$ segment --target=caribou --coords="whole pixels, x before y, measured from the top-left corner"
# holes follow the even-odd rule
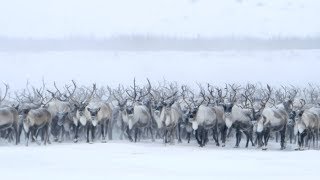
[[[241,141],[241,137],[242,131],[245,135],[247,140],[246,142],[246,146],[245,147],[247,148],[249,144],[249,140],[251,142],[252,146],[255,146],[253,139],[254,122],[255,122],[260,118],[261,114],[267,103],[270,98],[272,92],[271,88],[268,84],[267,86],[267,90],[264,91],[264,94],[260,101],[260,108],[256,110],[255,104],[256,100],[254,96],[254,94],[256,91],[256,86],[253,84],[249,84],[245,87],[243,95],[242,93],[241,95],[244,99],[244,105],[238,104],[232,107],[231,113],[227,113],[227,124],[228,128],[234,128],[236,131],[236,143],[234,147],[238,148]],[[233,99],[233,102],[235,102],[235,99]]]
[[[130,134],[128,125],[129,121],[129,119],[133,120],[133,107],[131,106],[127,106],[127,101],[128,101],[127,97],[123,97],[125,92],[125,91],[124,87],[119,85],[119,87],[115,90],[113,90],[113,94],[112,92],[113,97],[117,102],[117,107],[113,110],[112,119],[113,117],[112,125],[110,126],[118,128],[120,131],[120,139],[122,140],[125,135],[130,141],[134,141],[133,140]]]
[[[51,95],[53,99],[52,101],[48,103],[48,110],[51,114],[52,118],[51,129],[51,133],[54,137],[54,141],[62,142],[62,140],[63,136],[67,133],[70,138],[71,132],[72,120],[71,107],[69,102],[69,98],[65,93],[63,94],[58,88],[55,82],[54,81],[54,86],[56,90],[56,92],[54,92],[47,90]],[[73,92],[73,94],[75,90],[74,88]]]
[[[200,147],[204,147],[205,145],[208,141],[208,131],[214,128],[215,128],[214,132],[217,132],[217,116],[215,110],[211,106],[205,105],[202,103],[206,100],[203,96],[201,102],[196,102],[194,99],[194,95],[195,94],[191,93],[192,95],[190,99],[193,104],[193,108],[186,100],[185,98],[186,86],[182,87],[183,93],[183,98],[185,102],[189,107],[189,113],[188,118],[189,116],[189,121],[192,125],[192,128],[195,132],[196,139]],[[216,140],[215,138],[216,142],[217,144],[217,138]],[[215,134],[214,137],[216,137]]]
[[[15,138],[15,144],[18,144],[20,140],[19,135],[19,120],[18,113],[16,109],[12,107],[1,107],[0,110],[0,131],[6,131],[6,138],[10,136],[12,131],[14,132]],[[5,99],[7,96],[9,87],[6,83],[5,85],[5,92],[3,96],[4,97],[0,97],[0,105],[2,105],[2,103]]]
[[[265,108],[262,113],[262,115],[258,121],[257,122],[257,130],[256,130],[258,135],[259,147],[263,145],[262,149],[265,150],[267,149],[267,146],[270,135],[270,132],[280,132],[280,141],[281,149],[285,149],[285,143],[286,127],[288,120],[288,115],[292,110],[292,100],[290,99],[274,107],[270,108]],[[262,144],[262,136],[264,140]]]
[[[97,102],[91,102],[86,106],[85,111],[85,115],[87,122],[87,142],[88,142],[92,143],[95,137],[95,129],[99,124],[101,128],[101,134],[102,142],[105,143],[106,141],[106,136],[109,124],[112,114],[112,110],[109,104],[100,101]],[[89,139],[90,132],[91,130],[91,139]]]
[[[141,104],[143,98],[148,97],[146,96],[150,95],[151,89],[151,84],[149,80],[147,78],[148,84],[147,88],[140,89],[136,86],[135,79],[134,80],[133,87],[131,87],[131,90],[126,90],[126,92],[129,98],[133,104],[133,118],[128,119],[129,136],[131,136],[131,131],[134,131],[134,142],[137,142],[139,136],[139,139],[141,135],[143,130],[149,130],[151,134],[152,141],[155,141],[153,134],[152,124],[155,122],[154,118],[152,115],[152,109],[150,99],[146,99],[143,105],[142,102]],[[129,138],[132,139],[131,137]]]
[[[316,107],[312,107],[312,108],[302,111],[298,114],[295,125],[294,130],[295,128],[295,133],[298,137],[298,146],[295,150],[303,150],[305,146],[309,146],[307,147],[310,148],[310,140],[312,137],[313,143],[313,147],[318,148],[318,141],[320,122],[320,108]],[[304,140],[306,135],[306,141]],[[316,141],[316,146],[315,144]]]
[[[286,137],[292,142],[297,137],[297,150],[302,150],[306,147],[310,148],[313,142],[315,148],[318,148],[319,119],[320,115],[319,98],[319,92],[317,86],[309,84],[309,87],[302,90],[293,86],[281,86],[281,88],[272,88],[268,85],[264,88],[258,84],[248,84],[244,86],[239,86],[235,84],[226,84],[225,88],[221,88],[207,84],[207,90],[199,84],[200,91],[194,91],[185,85],[179,86],[175,83],[162,82],[157,86],[152,86],[148,78],[146,86],[137,86],[134,78],[133,86],[126,87],[119,85],[118,89],[112,89],[108,86],[97,89],[95,84],[91,87],[83,86],[79,87],[73,80],[71,85],[66,85],[60,90],[54,81],[54,90],[46,88],[44,82],[40,90],[28,84],[24,90],[15,92],[15,98],[11,96],[7,84],[5,93],[0,98],[0,136],[10,141],[14,139],[19,143],[21,132],[24,131],[27,146],[30,138],[39,144],[38,135],[45,144],[50,143],[50,136],[56,141],[60,142],[73,134],[73,142],[78,142],[80,137],[91,143],[99,137],[103,143],[112,139],[112,130],[120,130],[120,139],[127,138],[131,141],[137,142],[142,138],[150,138],[154,141],[154,131],[157,138],[163,140],[164,144],[170,143],[181,142],[181,137],[186,138],[188,143],[194,138],[201,148],[205,146],[212,137],[217,146],[225,146],[228,129],[230,134],[235,129],[235,147],[239,147],[242,134],[247,137],[246,148],[251,140],[252,146],[256,144],[266,150],[271,133],[281,133],[281,149],[285,149]],[[257,142],[252,141],[255,135]]]
[[[281,150],[285,149],[286,148],[285,143],[285,139],[287,127],[289,116],[293,109],[293,101],[295,97],[296,97],[298,93],[298,89],[292,89],[292,91],[287,91],[285,87],[285,93],[282,99],[284,100],[283,102],[277,105],[273,105],[273,107],[269,107],[264,109],[260,118],[257,122],[257,129],[256,129],[258,137],[259,145],[264,150],[266,150],[270,135],[270,132],[279,132],[280,134],[280,142]]]

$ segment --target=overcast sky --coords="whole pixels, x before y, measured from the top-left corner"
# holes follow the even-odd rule
[[[265,38],[274,37],[296,37],[319,36],[320,32],[320,22],[318,19],[320,16],[320,1],[316,0],[204,0],[88,0],[1,0],[0,13],[0,36],[17,37],[51,38],[76,36],[97,37],[107,37],[126,34],[127,35],[133,35],[137,34],[167,36],[184,37],[195,37],[199,36],[206,37],[236,37],[249,36]]]

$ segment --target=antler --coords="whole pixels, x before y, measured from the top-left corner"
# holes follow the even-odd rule
[[[123,98],[123,95],[125,91],[123,86],[119,85],[117,89],[118,90],[113,90],[113,93],[112,93],[114,100],[115,98],[118,103],[118,106],[121,107],[122,107],[127,103],[127,99]]]
[[[263,90],[264,96],[261,100],[260,104],[261,106],[259,110],[260,112],[263,108],[264,109],[270,98],[272,93],[272,89],[267,83],[267,88],[266,92],[265,90]]]
[[[186,93],[188,93],[188,89],[187,86],[184,85],[182,86],[181,87],[182,92],[181,93],[183,100],[187,105],[190,111],[192,110],[192,108],[191,104],[187,102],[186,97]]]
[[[5,83],[3,83],[5,86],[5,92],[2,98],[0,95],[0,104],[3,102],[6,97],[8,93],[9,87],[9,85]]]
[[[237,93],[241,86],[239,84],[238,86],[235,84],[230,85],[229,83],[229,86],[231,89],[229,101],[233,103],[237,102],[236,101]]]
[[[132,102],[136,102],[137,98],[136,100],[137,96],[137,91],[135,78],[134,77],[133,86],[134,87],[130,86],[132,90],[128,90],[127,88],[126,92],[128,96],[132,101]],[[133,92],[130,94],[129,91]]]

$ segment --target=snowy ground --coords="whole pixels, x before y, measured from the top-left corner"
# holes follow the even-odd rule
[[[31,145],[30,147],[0,144],[0,169],[1,179],[27,179],[40,180],[75,179],[79,180],[86,179],[93,179],[97,180],[101,179],[162,179],[210,179],[214,178],[219,179],[307,179],[317,179],[319,176],[319,163],[320,155],[319,151],[312,150],[304,151],[294,151],[290,149],[283,151],[279,151],[279,144],[271,143],[271,147],[268,151],[252,148],[246,149],[242,147],[238,149],[231,148],[234,142],[229,142],[225,148],[215,146],[211,144],[203,148],[198,147],[194,142],[190,144],[185,143],[166,146],[159,141],[152,143],[148,141],[136,143],[132,143],[125,141],[110,141],[105,144],[98,142],[91,144],[82,143],[78,144],[69,143],[53,144],[46,146]]]

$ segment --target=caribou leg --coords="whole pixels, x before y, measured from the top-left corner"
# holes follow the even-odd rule
[[[107,120],[106,123],[106,127],[105,136],[108,136],[108,140],[112,140],[113,139],[112,132],[113,134],[113,129],[114,125],[112,124],[112,120]]]
[[[290,144],[292,144],[293,139],[294,135],[292,130],[292,126],[291,128],[290,126],[289,133]]]
[[[221,130],[221,135],[222,147],[225,147],[226,138],[227,134],[227,126],[225,125],[221,128],[220,132]]]
[[[303,150],[304,143],[304,139],[306,135],[306,131],[301,132],[303,133],[298,132],[298,136],[297,134],[298,138],[298,148],[294,149],[297,150]]]
[[[150,132],[151,136],[152,142],[155,142],[154,132],[152,127],[149,127]]]
[[[217,128],[215,128],[217,127],[213,128],[213,138],[216,144],[216,146],[220,146],[219,141],[219,137],[218,139],[219,134]]]
[[[95,126],[93,125],[91,125],[91,142],[93,142],[95,138]]]
[[[237,128],[236,131],[236,143],[235,148],[238,148],[240,143],[242,134],[239,128]]]
[[[104,126],[104,123],[101,123],[101,137],[102,137],[102,143],[105,143],[106,142],[106,138],[105,138],[105,126]],[[106,123],[106,124],[108,124]],[[106,125],[107,126],[107,125]],[[107,127],[106,128],[107,128]]]
[[[191,135],[191,133],[187,132],[187,139],[188,143],[190,143]]]
[[[138,130],[138,128],[135,128],[134,135],[134,142],[137,142]]]
[[[44,135],[44,145],[46,145],[48,141],[49,137],[49,124],[47,124],[43,127]]]
[[[86,126],[87,133],[86,131],[87,137],[87,141],[85,142],[89,143],[90,141],[89,142],[90,130],[90,125],[89,122]]]
[[[318,127],[315,131],[315,138],[316,144],[315,148],[318,149],[318,138],[319,134],[319,130]]]
[[[168,143],[168,138],[167,140],[168,132],[167,128],[165,128],[164,131],[164,144]]]
[[[18,134],[19,129],[17,124],[14,124],[13,126],[13,130],[15,134],[15,144],[17,145],[19,142],[20,138],[19,137],[19,132]]]
[[[126,132],[130,141],[133,142],[133,139],[131,135],[131,132],[128,126],[126,128]]]
[[[263,132],[264,144],[263,142],[264,145],[262,149],[263,150],[267,150],[267,146],[270,135],[270,131],[271,130],[267,129]]]
[[[21,137],[23,126],[24,125],[19,125],[18,132],[18,141],[20,144]]]
[[[206,129],[204,128],[202,128],[201,133],[201,143],[200,147],[204,147],[206,143],[207,135],[206,137],[207,133],[206,135]]]
[[[25,132],[26,144],[27,147],[29,143],[30,130],[27,132]]]
[[[78,142],[78,137],[79,125],[77,125],[73,124],[75,133],[73,142],[76,143]]]
[[[201,145],[201,142],[199,138],[199,129],[195,130],[195,136],[198,144]]]
[[[62,141],[63,133],[63,129],[62,125],[59,129],[59,137],[58,142],[61,143]]]
[[[285,149],[286,148],[285,145],[285,139],[286,131],[286,127],[284,127],[280,132],[280,136],[281,146],[281,150]]]
[[[301,132],[301,137],[302,151],[303,149],[306,145],[305,139],[307,135],[306,129],[302,134]]]
[[[279,141],[279,132],[275,132],[276,142],[277,144]]]
[[[182,143],[181,136],[181,122],[179,122],[177,126],[178,134],[178,143]]]
[[[244,133],[246,137],[246,146],[244,147],[248,148],[248,146],[250,139],[250,135],[248,131],[244,131]]]

